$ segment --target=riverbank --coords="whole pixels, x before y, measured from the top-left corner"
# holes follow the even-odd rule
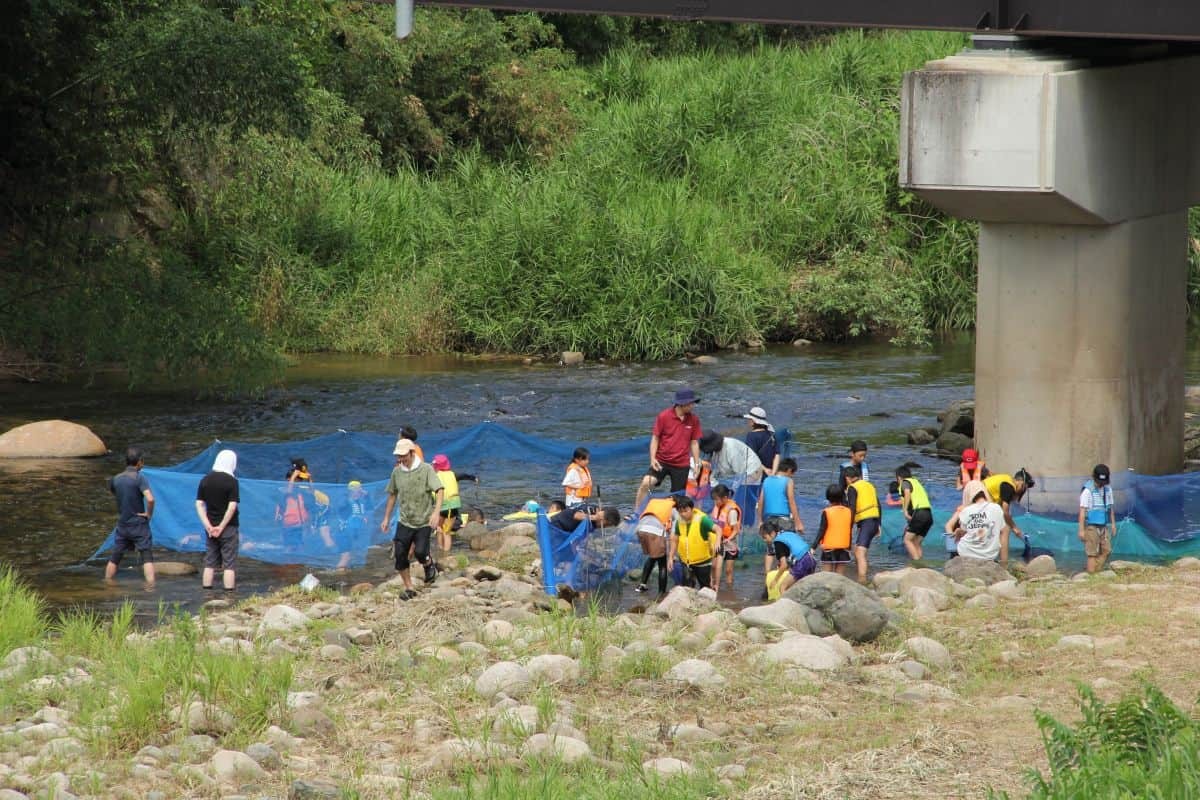
[[[1115,563],[1116,572],[1072,581],[1061,576],[986,584],[1000,575],[954,582],[928,569],[876,575],[880,593],[860,601],[890,608],[891,620],[875,639],[861,643],[806,633],[821,620],[784,602],[734,615],[690,590],[678,589],[645,613],[585,614],[539,592],[531,577],[480,562],[442,578],[412,601],[400,601],[398,581],[304,594],[299,588],[235,603],[217,596],[197,615],[168,616],[155,630],[135,632],[126,613],[108,621],[73,613],[55,624],[35,615],[33,596],[6,584],[0,594],[0,784],[21,796],[102,797],[351,797],[826,798],[908,798],[983,795],[989,787],[1024,795],[1027,770],[1048,767],[1032,711],[1075,720],[1078,682],[1111,699],[1151,679],[1186,709],[1197,692],[1194,662],[1200,560],[1185,559],[1168,568]],[[834,620],[846,637],[863,637],[864,629]]]

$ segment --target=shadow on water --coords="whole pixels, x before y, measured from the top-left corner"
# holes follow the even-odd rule
[[[850,440],[863,437],[871,444],[870,465],[883,474],[909,459],[920,463],[927,481],[953,484],[953,465],[922,455],[905,441],[906,431],[931,424],[940,408],[972,394],[973,344],[961,336],[924,350],[902,350],[883,344],[770,348],[762,352],[725,352],[715,367],[697,367],[683,361],[644,364],[591,362],[576,368],[462,357],[402,358],[306,355],[287,374],[284,385],[259,397],[227,401],[127,392],[119,382],[44,386],[0,384],[0,430],[37,419],[64,418],[90,426],[115,452],[98,460],[0,461],[0,541],[5,562],[16,566],[55,607],[83,605],[107,611],[129,598],[143,615],[156,614],[161,603],[193,609],[205,600],[197,576],[163,577],[154,591],[144,592],[136,565],[123,569],[115,586],[103,585],[100,563],[83,566],[113,526],[116,510],[104,482],[123,467],[122,451],[128,443],[144,447],[149,465],[166,466],[189,458],[216,439],[257,442],[298,441],[342,429],[393,434],[405,423],[427,432],[457,429],[488,419],[540,436],[584,442],[602,442],[647,435],[653,418],[679,386],[692,386],[702,398],[698,409],[705,427],[739,435],[746,429],[741,414],[756,404],[766,407],[774,423],[794,432],[800,494],[820,498]],[[531,497],[546,498],[558,493],[559,474],[531,474],[518,458],[457,465],[481,475],[481,483],[464,487],[464,500],[496,519]],[[238,580],[241,593],[270,591],[295,583],[309,570],[243,561]],[[598,476],[605,500],[629,509],[644,464],[637,462],[621,473]],[[386,554],[373,554],[365,569],[348,573],[316,572],[323,582],[334,586],[390,576]],[[738,605],[757,600],[762,580],[760,562],[737,571],[737,584],[727,600]],[[900,566],[904,558],[883,548],[873,557],[879,569]],[[199,563],[199,555],[158,552],[159,559]],[[620,603],[626,607],[644,599],[623,583]],[[1191,375],[1199,371],[1195,356],[1188,362]]]

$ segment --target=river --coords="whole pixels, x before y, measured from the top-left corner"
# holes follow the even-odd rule
[[[905,460],[919,462],[926,481],[953,483],[954,465],[921,454],[904,439],[908,430],[930,424],[940,408],[972,394],[973,342],[959,336],[928,349],[899,349],[883,343],[852,346],[817,345],[722,353],[716,366],[696,366],[683,361],[656,363],[591,363],[575,367],[456,357],[378,357],[307,355],[288,370],[283,385],[258,398],[221,401],[128,391],[112,379],[99,379],[89,386],[0,384],[0,430],[37,419],[64,418],[90,426],[113,452],[101,459],[48,461],[0,460],[0,536],[4,562],[15,565],[54,608],[84,604],[105,612],[129,598],[143,616],[156,614],[160,604],[194,608],[202,600],[197,577],[162,578],[152,591],[142,590],[139,571],[125,569],[115,587],[103,584],[100,564],[84,565],[111,528],[116,512],[104,480],[121,469],[126,444],[142,445],[149,465],[170,465],[190,457],[216,439],[264,442],[304,439],[343,429],[393,434],[404,423],[423,431],[445,431],[491,419],[525,432],[560,439],[597,442],[647,435],[653,418],[679,386],[691,386],[702,398],[697,410],[705,427],[740,435],[746,428],[739,416],[754,405],[764,406],[776,425],[791,428],[800,469],[796,480],[800,493],[818,497],[851,439],[867,439],[876,484]],[[464,491],[467,502],[480,505],[492,519],[512,509],[529,495],[553,490],[561,475],[528,475],[518,458],[481,467],[481,485]],[[241,593],[270,591],[301,579],[304,569],[259,565],[244,559],[238,578]],[[391,572],[385,554],[376,554],[365,569],[347,574],[319,573],[322,580],[335,585],[383,578]],[[625,489],[621,504],[631,507],[641,465],[631,465],[629,475],[604,476],[607,499]],[[761,567],[742,570],[729,601],[737,605],[755,597],[761,586]],[[900,566],[902,559],[883,548],[871,555],[877,568]],[[1200,370],[1193,346],[1188,380]]]

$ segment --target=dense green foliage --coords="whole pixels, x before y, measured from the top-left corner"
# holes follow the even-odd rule
[[[1157,688],[1146,684],[1140,692],[1131,693],[1110,705],[1100,701],[1090,689],[1080,688],[1082,720],[1073,728],[1040,711],[1036,716],[1050,763],[1050,774],[1031,773],[1032,791],[1030,797],[1039,800],[1132,800],[1136,798],[1192,798],[1200,796],[1200,721],[1177,706]]]
[[[897,188],[897,87],[903,71],[959,48],[958,35],[846,33],[824,38],[760,27],[419,10],[411,39],[393,40],[388,8],[314,0],[142,0],[138,2],[22,0],[12,26],[0,34],[6,61],[0,147],[5,242],[2,261],[0,351],[74,365],[124,364],[135,384],[154,374],[215,385],[268,379],[282,350],[586,352],[590,355],[652,359],[762,338],[845,338],[878,332],[920,342],[934,329],[969,327],[974,317],[974,231],[971,224],[948,220]]]

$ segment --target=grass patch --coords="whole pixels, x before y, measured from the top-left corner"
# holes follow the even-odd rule
[[[0,567],[0,661],[16,648],[41,642],[47,631],[47,624],[43,601],[37,593],[21,581],[15,570],[9,566]]]
[[[1200,726],[1194,714],[1178,707],[1157,688],[1148,684],[1108,705],[1084,686],[1079,689],[1082,720],[1072,727],[1045,713],[1035,714],[1050,763],[1048,775],[1033,771],[1030,776],[1032,790],[1029,796],[1035,800],[1052,800],[1140,798],[1190,798],[1200,796]],[[1007,792],[992,793],[992,798],[1009,798]]]
[[[551,761],[530,765],[528,770],[509,768],[493,770],[483,774],[463,773],[458,778],[459,786],[432,788],[429,795],[435,800],[692,800],[696,798],[725,796],[725,790],[711,775],[701,772],[694,775],[660,778],[644,775],[639,765],[629,764],[615,773],[598,766],[574,767]]]

